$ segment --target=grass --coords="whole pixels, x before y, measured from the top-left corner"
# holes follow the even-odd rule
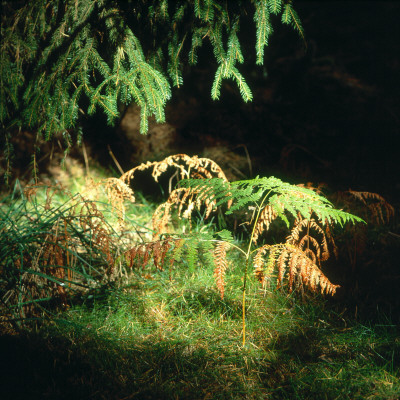
[[[248,340],[245,348],[241,348],[241,292],[237,286],[229,285],[223,301],[216,292],[211,271],[204,267],[193,273],[183,270],[175,270],[171,282],[165,273],[132,273],[129,284],[121,287],[108,287],[91,294],[71,300],[71,307],[38,328],[16,336],[3,336],[1,353],[8,355],[6,359],[7,370],[2,372],[2,390],[12,394],[12,398],[31,398],[160,399],[294,399],[397,399],[400,394],[400,342],[398,328],[389,321],[379,325],[370,326],[345,320],[321,299],[309,299],[305,301],[278,291],[261,292],[256,284],[251,285],[247,302],[247,318]],[[230,276],[230,280],[240,280],[242,270],[236,266]]]
[[[3,321],[0,348],[2,359],[0,374],[0,399],[270,399],[396,399],[400,397],[400,328],[382,315],[379,321],[357,321],[345,315],[345,306],[339,302],[328,302],[319,296],[296,293],[288,294],[273,287],[262,289],[254,279],[249,279],[246,300],[247,338],[246,347],[241,347],[243,264],[235,250],[230,250],[230,262],[224,299],[217,293],[212,266],[201,265],[193,271],[185,262],[175,266],[172,272],[153,269],[126,271],[116,280],[109,280],[70,295],[67,308],[47,306],[46,311],[14,330]],[[154,207],[143,199],[142,207],[132,206],[130,212],[138,216],[132,218],[143,229]],[[63,204],[66,200],[59,196],[54,204]]]

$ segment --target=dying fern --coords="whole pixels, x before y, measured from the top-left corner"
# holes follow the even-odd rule
[[[327,260],[331,251],[337,252],[331,231],[333,225],[343,226],[347,222],[362,222],[361,218],[342,210],[335,209],[330,201],[323,196],[318,189],[290,184],[274,177],[257,177],[253,179],[229,182],[218,164],[207,158],[191,157],[185,154],[177,154],[160,161],[143,163],[125,173],[116,181],[109,181],[109,189],[114,196],[118,205],[126,198],[134,196],[130,187],[137,171],[151,170],[151,175],[156,182],[163,173],[175,170],[177,186],[170,190],[168,199],[157,208],[153,215],[153,237],[151,241],[144,241],[131,247],[125,254],[128,266],[133,267],[138,265],[145,268],[152,263],[157,269],[162,269],[168,264],[170,272],[176,262],[184,263],[190,270],[206,265],[213,265],[217,288],[223,299],[225,291],[225,277],[228,267],[227,251],[231,248],[236,248],[245,258],[243,277],[243,343],[245,343],[245,329],[246,290],[249,266],[253,265],[256,278],[264,284],[277,274],[277,287],[287,286],[290,292],[297,287],[306,287],[313,292],[318,292],[333,295],[339,286],[330,282],[320,269],[321,263]],[[240,211],[251,211],[251,217],[247,224],[252,228],[248,243],[243,248],[234,241],[231,232],[223,230],[215,234],[200,232],[177,233],[170,230],[170,222],[174,209],[179,218],[187,219],[190,225],[193,212],[203,210],[205,219],[220,207],[224,207],[225,214],[230,214]],[[263,235],[277,219],[283,221],[290,232],[285,243],[257,247],[257,243]]]
[[[257,249],[254,258],[253,266],[258,280],[265,286],[270,279],[274,270],[277,270],[277,287],[281,287],[286,279],[290,293],[296,285],[301,286],[306,285],[313,291],[317,291],[319,287],[322,294],[324,293],[333,295],[339,286],[332,284],[306,252],[296,246],[286,243],[287,244],[265,245]],[[268,254],[267,260],[263,257]]]
[[[228,267],[228,264],[226,255],[226,251],[229,246],[229,243],[222,241],[218,241],[215,247],[214,253],[214,257],[215,267],[214,273],[216,280],[217,287],[220,293],[222,300],[224,296],[225,284],[224,280],[225,274]]]
[[[365,219],[369,225],[377,228],[390,224],[393,220],[395,213],[395,209],[385,198],[378,194],[373,192],[348,190],[344,192],[338,192],[336,195],[336,202],[345,210],[351,210]],[[368,236],[366,226],[345,227],[349,238],[346,242],[345,248],[347,251],[348,259],[354,271],[356,268],[358,259],[365,250],[368,240]]]
[[[265,275],[269,276],[277,269],[279,287],[286,278],[290,292],[296,284],[308,286],[313,292],[320,289],[321,293],[334,294],[338,286],[331,283],[319,269],[318,264],[329,256],[327,237],[331,238],[329,226],[336,223],[341,226],[347,222],[361,222],[362,219],[344,211],[335,209],[331,203],[324,197],[310,189],[289,184],[274,177],[264,178],[258,178],[233,182],[227,182],[219,178],[207,179],[186,179],[180,184],[196,193],[203,201],[216,202],[217,207],[227,203],[231,207],[225,212],[228,214],[241,209],[253,209],[250,223],[252,227],[250,239],[246,249],[240,249],[229,240],[223,242],[219,242],[215,251],[217,285],[222,297],[224,293],[224,276],[226,269],[226,248],[230,246],[236,247],[244,254],[246,261],[244,270],[243,299],[243,345],[245,342],[245,299],[248,267],[253,258],[256,275],[261,282],[265,282]],[[287,243],[274,246],[265,245],[253,250],[253,247],[263,230],[268,230],[272,222],[278,217],[283,220],[288,228],[294,220],[295,226],[288,238]],[[300,234],[306,225],[308,233],[300,238]],[[317,239],[309,233],[311,227],[319,238]],[[264,253],[269,253],[269,258],[263,258]],[[325,232],[321,226],[326,226]],[[313,218],[319,221],[318,225]]]
[[[152,177],[157,182],[161,175],[165,173],[169,170],[174,170],[180,184],[183,179],[192,177],[197,180],[210,179],[217,177],[224,182],[228,182],[225,173],[217,163],[208,158],[201,158],[197,156],[189,156],[185,154],[178,154],[167,157],[160,161],[143,163],[138,166],[133,168],[122,175],[119,180],[128,186],[138,171],[152,170]],[[178,216],[190,220],[193,212],[205,206],[205,219],[217,208],[216,200],[212,200],[203,192],[199,193],[195,190],[182,187],[171,190],[169,196],[165,203],[160,204],[154,213],[152,218],[154,235],[152,239],[157,239],[161,234],[168,232],[168,225],[172,212],[176,207]]]
[[[388,223],[394,216],[394,207],[390,204],[380,195],[376,193],[361,191],[349,190],[342,195],[344,196],[348,196],[347,202],[358,201],[363,207],[362,213],[364,214],[366,219],[370,221],[376,225],[383,225]]]
[[[302,250],[315,264],[320,265],[321,261],[326,261],[330,256],[328,241],[331,243],[333,250],[336,256],[337,251],[335,243],[329,228],[329,224],[325,224],[325,229],[313,219],[309,220],[305,218],[300,221],[295,221],[295,224],[286,240],[286,243],[293,245]]]
[[[213,238],[212,234],[204,232],[196,232],[178,236],[164,235],[154,240],[137,244],[129,249],[125,253],[125,260],[127,265],[130,269],[139,268],[143,270],[152,266],[159,270],[168,269],[171,275],[173,268],[177,265],[184,263],[190,271],[194,271],[201,265],[214,265],[213,248]]]

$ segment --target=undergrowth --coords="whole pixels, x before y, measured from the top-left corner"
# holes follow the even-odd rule
[[[377,224],[387,223],[394,215],[393,207],[377,194],[350,191],[339,195],[341,210],[336,209],[316,188],[291,185],[272,177],[229,183],[221,168],[211,160],[179,154],[158,162],[142,164],[117,179],[89,180],[79,193],[73,195],[61,186],[36,184],[17,189],[1,203],[1,278],[0,282],[2,343],[8,369],[1,374],[3,393],[12,393],[15,398],[69,398],[127,398],[149,399],[314,398],[318,399],[395,398],[399,396],[399,328],[389,319],[374,325],[349,321],[341,307],[332,305],[324,295],[334,294],[337,288],[322,272],[324,261],[338,252],[341,232],[365,232],[365,224],[342,224],[362,220],[349,213],[353,199],[361,203],[364,220]],[[172,168],[168,200],[157,207],[133,191],[135,172],[149,170],[155,180]],[[274,224],[284,233],[279,242],[271,242],[270,231]],[[229,219],[243,228],[240,240]],[[349,254],[358,254],[361,234],[354,250],[349,242]]]
[[[261,292],[256,281],[249,283],[247,320],[248,334],[246,348],[241,347],[236,339],[242,328],[241,313],[241,289],[234,284],[241,281],[242,271],[239,264],[231,272],[224,300],[215,292],[211,269],[185,270],[176,271],[172,282],[154,269],[147,275],[135,273],[130,284],[119,287],[109,287],[85,297],[72,300],[70,309],[39,329],[18,338],[10,336],[3,344],[2,354],[9,354],[2,390],[9,388],[17,399],[29,393],[31,398],[42,398],[39,394],[46,394],[45,398],[144,399],[290,399],[303,398],[326,399],[396,399],[400,393],[399,377],[400,345],[398,328],[386,320],[375,326],[349,323],[320,298],[310,298],[300,302],[296,295],[270,289]]]

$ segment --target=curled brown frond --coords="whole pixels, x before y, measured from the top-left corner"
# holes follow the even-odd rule
[[[320,262],[328,259],[330,255],[328,248],[327,236],[321,226],[313,219],[305,219],[298,221],[287,238],[286,243],[290,244],[297,247],[310,256],[314,263],[320,264]],[[314,236],[318,235],[318,239]]]
[[[110,269],[111,274],[114,264],[114,258],[112,252],[112,246],[111,233],[106,224],[104,215],[98,208],[95,202],[82,199],[81,207],[79,211],[79,222],[83,231],[87,233],[90,238],[90,246],[94,249],[100,252],[105,256]]]
[[[153,234],[153,240],[156,240],[163,233],[167,233],[167,226],[169,221],[170,215],[170,210],[173,203],[167,201],[167,202],[160,204],[157,208],[153,214],[152,219],[152,224],[154,233]]]
[[[333,295],[339,286],[332,284],[313,261],[300,249],[290,244],[285,244],[271,245],[264,245],[257,250],[254,260],[255,273],[260,282],[265,286],[265,278],[270,277],[273,270],[277,269],[277,283],[278,287],[282,286],[284,280],[287,280],[289,291],[292,291],[295,285],[301,286],[306,285],[315,293],[319,287],[322,294],[324,293]],[[268,260],[266,261],[264,257],[268,252]]]
[[[348,194],[352,199],[355,199],[363,204],[368,221],[369,220],[377,225],[385,224],[390,222],[390,219],[394,217],[394,207],[389,203],[380,195],[376,193],[361,191],[356,191],[350,190],[344,193]]]
[[[281,196],[277,196],[277,200],[274,205],[269,204],[265,206],[262,210],[254,228],[253,242],[256,243],[260,235],[264,232],[269,230],[271,223],[278,217],[278,213],[274,206],[282,212],[285,211],[285,206],[284,202],[279,200],[283,198]],[[305,199],[309,199],[313,197],[310,194],[295,190],[296,191],[291,191],[291,197],[294,198]],[[303,185],[296,185],[300,187],[306,187]],[[299,218],[301,219],[300,213]],[[313,189],[317,190],[314,188],[310,188]]]
[[[211,159],[205,158],[201,158],[195,155],[191,157],[185,154],[176,154],[165,158],[161,161],[143,163],[138,166],[133,168],[122,175],[119,180],[124,184],[129,185],[134,177],[135,172],[152,169],[152,177],[157,182],[160,176],[170,168],[176,168],[176,174],[172,176],[171,181],[176,175],[181,179],[191,178],[202,179],[220,178],[227,182],[225,174],[219,165]],[[153,239],[157,239],[159,235],[166,232],[169,219],[174,205],[178,210],[178,216],[191,220],[192,212],[205,206],[205,218],[208,218],[211,212],[216,209],[216,202],[209,199],[204,191],[201,193],[195,188],[179,188],[171,190],[167,201],[159,206],[154,213],[152,219],[154,232]],[[117,209],[124,211],[123,204],[124,197],[119,186],[116,194],[112,193],[116,203]],[[230,206],[231,202],[227,205]]]
[[[153,239],[158,237],[161,234],[167,232],[167,226],[173,207],[176,206],[178,210],[177,211],[178,217],[182,217],[190,221],[194,210],[200,210],[202,206],[205,206],[205,218],[209,217],[210,213],[216,209],[216,200],[211,200],[202,193],[199,196],[199,192],[194,188],[178,188],[171,192],[166,202],[158,206],[152,217],[154,234]]]
[[[226,255],[226,251],[229,246],[227,242],[222,241],[218,241],[214,251],[214,259],[215,267],[214,274],[216,281],[217,287],[221,296],[222,300],[224,296],[225,283],[224,279],[226,270],[228,266]]]

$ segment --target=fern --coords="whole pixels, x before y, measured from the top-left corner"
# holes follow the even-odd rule
[[[163,270],[167,266],[171,272],[174,265],[184,261],[190,271],[194,271],[201,265],[214,265],[213,248],[213,239],[212,234],[201,232],[197,232],[178,236],[166,235],[155,240],[140,243],[132,247],[125,252],[125,259],[129,269],[140,266],[143,270],[150,265],[154,266],[159,270]]]
[[[250,180],[243,180],[229,183],[217,178],[197,180],[189,179],[181,182],[181,186],[190,187],[201,195],[208,199],[216,200],[218,205],[233,201],[233,204],[227,212],[229,214],[250,204],[256,203],[258,210],[261,212],[265,206],[265,199],[269,198],[267,206],[272,207],[273,211],[289,226],[289,221],[286,214],[296,218],[300,212],[302,217],[308,219],[314,214],[322,221],[326,221],[342,225],[347,222],[361,222],[362,219],[354,215],[334,208],[331,202],[322,196],[309,189],[283,182],[279,179],[274,177],[266,177],[260,178],[258,177]]]
[[[169,265],[170,272],[175,262],[184,261],[191,271],[204,265],[213,266],[217,289],[223,299],[225,292],[225,275],[228,269],[227,251],[233,247],[242,254],[245,260],[243,275],[243,344],[245,344],[246,287],[249,267],[253,268],[255,277],[265,286],[276,273],[278,287],[287,286],[289,291],[305,287],[314,292],[333,295],[339,286],[330,282],[320,269],[321,263],[329,259],[332,250],[336,255],[336,248],[331,231],[333,225],[343,226],[347,222],[354,223],[364,221],[360,218],[342,210],[335,209],[330,201],[320,194],[318,189],[290,184],[274,177],[257,177],[252,179],[229,182],[221,168],[211,159],[183,154],[177,154],[160,161],[144,163],[124,173],[119,180],[108,180],[106,184],[117,211],[122,209],[121,203],[126,199],[132,199],[134,194],[130,186],[135,177],[136,172],[150,169],[154,180],[158,181],[161,175],[172,168],[178,181],[176,187],[171,189],[167,200],[156,209],[153,215],[153,237],[151,241],[139,243],[126,252],[128,266],[140,265],[143,269],[152,262],[157,269],[163,269],[165,264]],[[251,227],[250,239],[243,247],[235,242],[233,235],[229,230],[224,229],[214,234],[202,232],[177,233],[170,229],[169,222],[174,211],[178,217],[188,220],[190,226],[194,210],[203,211],[205,220],[220,207],[223,207],[226,214],[230,214],[244,210],[252,210],[250,221],[246,221]],[[279,217],[290,231],[285,243],[257,245],[260,238]],[[389,214],[391,209],[385,204],[385,211]],[[368,196],[380,200],[376,196]]]
[[[229,243],[222,241],[218,241],[215,247],[214,254],[214,261],[216,266],[214,273],[216,280],[217,287],[220,293],[222,300],[224,296],[225,284],[224,279],[225,273],[228,267],[226,255],[226,251],[229,246]]]
[[[270,279],[273,270],[277,268],[277,286],[279,287],[283,284],[285,275],[287,277],[288,287],[291,293],[295,284],[301,286],[306,285],[314,291],[319,287],[322,294],[325,293],[333,295],[339,286],[331,283],[328,278],[324,275],[316,264],[308,257],[306,253],[297,247],[286,243],[287,244],[265,245],[257,249],[253,265],[255,269],[255,273],[259,281],[266,286],[266,279]],[[263,257],[266,252],[270,255],[266,263]]]
[[[329,200],[312,190],[304,187],[292,185],[274,177],[257,177],[253,179],[229,182],[220,178],[206,179],[186,179],[180,184],[196,194],[205,202],[215,202],[219,206],[229,203],[230,209],[225,212],[230,213],[246,208],[254,210],[251,220],[252,227],[251,236],[246,250],[240,249],[246,260],[244,272],[243,297],[243,346],[245,342],[245,310],[247,271],[252,259],[256,277],[264,284],[266,276],[270,277],[275,269],[278,274],[277,282],[280,287],[286,276],[290,292],[296,284],[301,286],[305,285],[315,292],[319,287],[321,293],[334,294],[338,286],[331,283],[321,271],[317,264],[329,258],[328,239],[334,244],[329,228],[334,223],[341,225],[347,222],[363,222],[361,218],[333,207]],[[268,230],[272,222],[278,217],[282,219],[288,228],[294,220],[294,227],[285,244],[272,245],[265,245],[253,250],[253,246],[264,230]],[[215,271],[218,289],[222,297],[224,293],[224,277],[227,267],[225,249],[230,246],[235,246],[231,241],[231,237],[225,230],[219,234],[225,241],[219,241],[215,253],[215,258],[217,267]],[[263,257],[264,253],[270,253],[267,262]],[[301,237],[304,227],[308,228],[306,234]],[[318,239],[310,233],[310,229],[314,231]],[[318,219],[318,224],[312,217]],[[320,225],[325,226],[325,232]]]

